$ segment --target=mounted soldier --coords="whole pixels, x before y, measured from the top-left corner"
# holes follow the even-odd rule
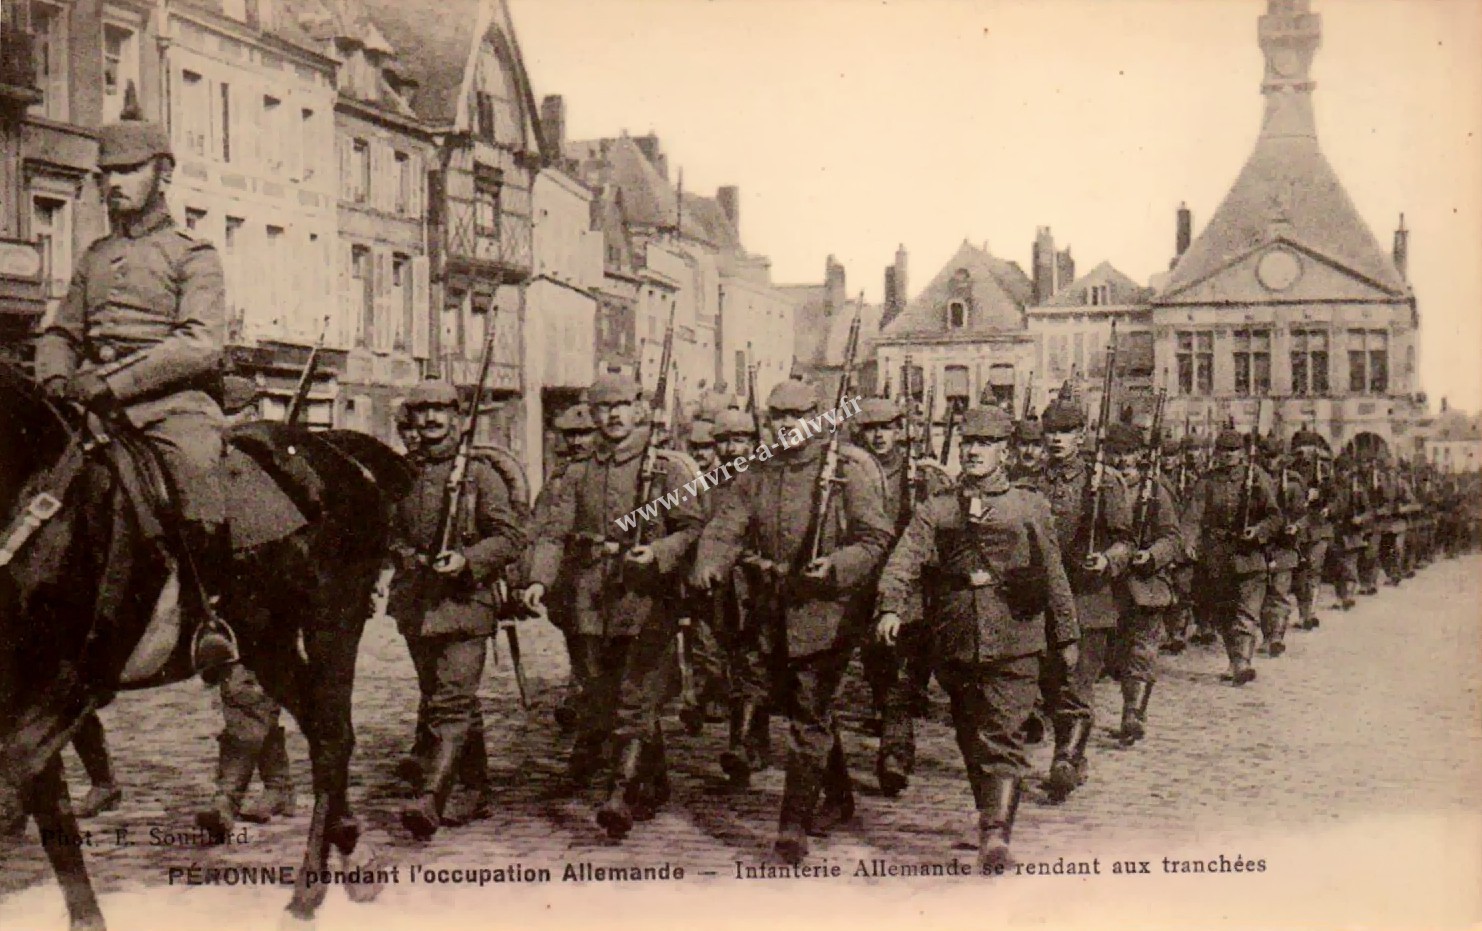
[[[78,262],[66,297],[42,323],[36,346],[36,377],[51,398],[73,402],[103,416],[120,415],[145,439],[169,479],[179,524],[173,556],[196,580],[183,588],[205,602],[189,613],[197,621],[191,658],[198,672],[208,673],[239,658],[235,636],[214,609],[230,570],[231,548],[227,533],[224,467],[224,417],[219,403],[227,324],[222,264],[215,247],[174,224],[165,198],[176,166],[165,128],[157,124],[127,117],[100,130],[99,166],[110,219],[111,234],[93,243]]]

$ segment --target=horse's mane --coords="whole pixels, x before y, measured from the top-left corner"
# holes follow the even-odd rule
[[[60,457],[73,432],[58,409],[45,398],[39,388],[23,369],[12,363],[0,361],[0,516],[11,512],[14,497],[26,480],[39,469]]]

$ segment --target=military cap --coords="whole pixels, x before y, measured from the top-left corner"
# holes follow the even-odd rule
[[[609,373],[601,376],[586,390],[586,402],[592,405],[609,405],[635,402],[640,394],[640,386],[633,380],[623,376]]]
[[[1105,440],[1107,451],[1116,454],[1135,452],[1143,443],[1141,432],[1135,425],[1119,422],[1114,422],[1107,427]]]
[[[1202,446],[1200,439],[1192,434],[1188,434],[1183,437],[1180,442],[1180,449],[1184,452],[1192,452],[1200,450]]]
[[[412,389],[406,403],[408,409],[435,407],[457,407],[459,403],[459,395],[456,387],[447,381],[435,380],[420,383]]]
[[[1040,419],[1031,416],[1020,420],[1015,424],[1013,436],[1016,442],[1023,443],[1042,442],[1044,435],[1044,429]]]
[[[1264,438],[1261,442],[1261,451],[1265,456],[1274,458],[1280,456],[1285,452],[1286,448],[1279,438],[1273,435]]]
[[[727,410],[719,413],[714,422],[711,433],[718,439],[737,436],[754,436],[758,434],[756,422],[752,414],[739,410]]]
[[[126,119],[103,126],[99,131],[100,148],[97,162],[99,169],[106,171],[139,165],[157,156],[173,156],[167,132],[159,124],[135,119]]]
[[[592,419],[587,405],[583,403],[577,403],[568,407],[557,416],[554,423],[555,428],[563,433],[588,432],[596,429],[596,425]]]
[[[879,398],[871,397],[861,402],[859,413],[855,415],[854,421],[863,427],[892,423],[902,417],[902,413],[897,403],[889,398]]]
[[[1164,456],[1176,456],[1186,447],[1187,437],[1182,441],[1171,436],[1164,437],[1160,445],[1160,454]]]
[[[413,420],[409,406],[405,400],[400,400],[394,405],[392,414],[394,423],[398,427],[407,427],[412,425]]]
[[[1083,429],[1086,423],[1084,414],[1079,407],[1071,403],[1056,401],[1047,408],[1042,419],[1043,430],[1047,432],[1065,432]]]
[[[714,444],[715,436],[711,421],[697,419],[691,422],[688,438],[688,444]]]
[[[768,410],[781,413],[803,413],[815,410],[819,402],[817,388],[813,385],[794,379],[790,379],[778,383],[770,392],[767,403]]]
[[[1238,450],[1244,448],[1246,440],[1245,435],[1233,429],[1224,429],[1219,434],[1216,441],[1216,448],[1220,450]]]
[[[224,375],[222,385],[222,411],[227,414],[234,414],[244,411],[258,399],[259,390],[254,380],[238,375]]]
[[[1013,422],[1011,417],[1001,409],[995,406],[968,409],[964,414],[960,430],[962,441],[974,439],[996,441],[1009,439],[1013,432]]]

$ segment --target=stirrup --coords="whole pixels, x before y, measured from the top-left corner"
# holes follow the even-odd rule
[[[192,668],[205,679],[208,674],[240,661],[239,646],[234,632],[230,626],[218,618],[213,616],[201,624],[193,636],[191,652]]]

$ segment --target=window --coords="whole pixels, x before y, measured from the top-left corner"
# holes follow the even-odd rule
[[[1211,395],[1213,391],[1213,333],[1182,331],[1177,333],[1178,350],[1176,355],[1180,393],[1187,395]]]
[[[965,327],[966,317],[966,307],[965,302],[958,300],[949,301],[948,308],[948,323],[951,328],[956,329]]]
[[[476,91],[476,135],[484,141],[492,144],[496,141],[494,104],[492,96],[487,91]]]
[[[185,211],[185,221],[187,229],[193,231],[198,230],[205,220],[208,211],[201,209],[188,207]]]
[[[965,402],[970,397],[969,386],[969,372],[967,366],[949,365],[944,368],[944,397],[950,400],[959,399]]]
[[[314,177],[315,171],[312,158],[309,154],[317,150],[315,136],[317,132],[314,111],[308,108],[302,108],[300,116],[300,139],[304,155],[302,169],[302,180],[307,181]]]
[[[67,11],[58,5],[37,0],[31,4],[32,29],[35,39],[34,52],[35,86],[43,92],[43,100],[30,108],[32,114],[60,121],[68,120],[69,76]]]
[[[401,317],[395,341],[395,348],[404,351],[411,351],[411,337],[415,325],[414,314],[411,260],[409,256],[398,253],[392,257],[392,307],[400,309]]]
[[[503,170],[477,165],[475,175],[476,222],[476,232],[478,236],[496,239],[500,239],[500,222],[503,180]]]
[[[209,134],[210,111],[207,84],[200,74],[184,69],[180,74],[180,90],[175,112],[175,122],[178,128],[175,139],[187,151],[202,157],[206,156]]]
[[[1269,330],[1242,329],[1233,332],[1234,345],[1233,354],[1235,389],[1235,395],[1249,397],[1263,397],[1270,394],[1270,346],[1271,336]]]
[[[1057,334],[1049,337],[1048,344],[1048,357],[1046,362],[1050,375],[1054,377],[1063,377],[1066,373],[1067,357],[1067,338],[1065,334]]]
[[[1105,306],[1110,304],[1109,285],[1104,284],[1090,286],[1087,290],[1087,303],[1093,306]]]
[[[242,218],[228,216],[225,220],[225,232],[224,245],[227,255],[234,255],[238,244],[239,233],[245,222]]]
[[[1324,330],[1292,330],[1291,354],[1292,390],[1295,396],[1323,396],[1329,393],[1328,333]]]
[[[219,126],[220,150],[222,161],[231,163],[231,121],[230,84],[222,82],[219,89],[220,99],[220,121]]]
[[[263,95],[262,106],[261,136],[259,140],[264,166],[269,170],[275,173],[281,172],[284,166],[282,147],[284,140],[280,122],[283,110],[281,100],[271,95]]]
[[[371,175],[371,164],[369,143],[365,140],[352,139],[350,170],[348,189],[351,193],[351,199],[356,203],[366,203],[370,197]]]
[[[365,347],[373,345],[374,314],[372,256],[369,247],[354,245],[351,250],[351,279],[359,284],[352,288],[352,297],[358,289],[361,306],[360,311],[361,331],[358,345]]]
[[[279,326],[286,329],[289,319],[289,305],[293,298],[291,286],[284,280],[286,276],[280,273],[265,275],[265,299],[268,306],[277,314],[276,319]],[[276,270],[286,269],[290,264],[285,253],[285,230],[282,226],[265,225],[265,251],[263,257],[263,268]]]
[[[395,209],[398,214],[408,214],[411,202],[412,182],[411,162],[409,154],[398,151],[394,155],[397,175],[396,198]]]
[[[64,296],[72,273],[71,201],[53,197],[37,196],[32,198],[32,217],[31,224],[32,238],[37,242],[42,260],[42,278],[46,284],[48,298],[60,298]]]
[[[134,30],[121,25],[106,23],[103,30],[103,43],[104,61],[103,72],[104,86],[103,119],[105,123],[118,120],[121,113],[127,88],[132,85],[136,90],[139,82],[139,65],[138,48]]]
[[[1388,392],[1388,332],[1384,330],[1349,330],[1349,351],[1350,392],[1357,394],[1382,394]]]

